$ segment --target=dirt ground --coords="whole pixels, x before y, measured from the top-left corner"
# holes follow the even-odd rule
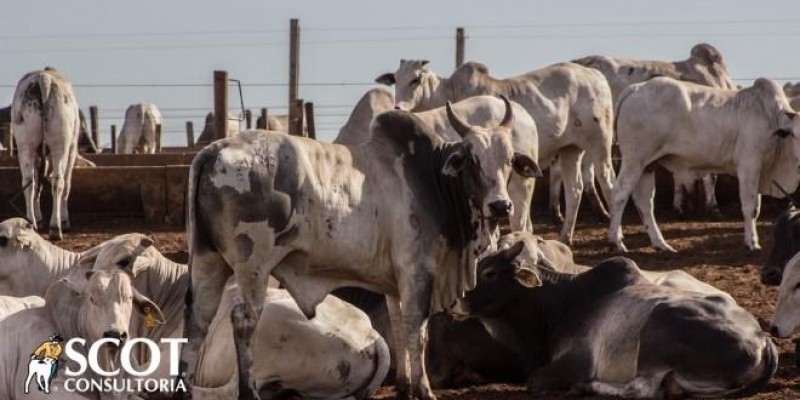
[[[668,213],[658,218],[666,240],[679,252],[675,254],[657,252],[648,247],[648,239],[637,218],[626,218],[624,229],[626,243],[630,252],[627,256],[637,262],[641,268],[654,270],[683,269],[698,278],[730,293],[740,305],[761,319],[770,320],[778,296],[776,288],[766,287],[759,282],[758,270],[765,260],[772,244],[770,236],[773,218],[778,214],[778,207],[773,207],[760,217],[758,228],[764,250],[760,252],[749,252],[744,245],[740,215],[736,210],[723,210],[728,219],[718,222],[686,222]],[[67,235],[62,245],[73,250],[84,250],[116,234],[135,232],[152,234],[159,249],[169,257],[184,263],[188,258],[184,232],[171,229],[149,227],[139,220],[95,220],[75,220],[73,226],[82,227]],[[769,400],[800,399],[800,372],[794,365],[794,345],[788,340],[778,340],[781,351],[780,365],[776,376],[764,391],[747,399]],[[592,265],[614,254],[606,243],[606,224],[583,221],[577,225],[573,249],[577,262]],[[547,397],[531,397],[521,386],[488,385],[458,390],[436,391],[439,399],[477,400],[551,398]],[[557,239],[557,230],[550,224],[535,224],[535,232],[549,239]],[[394,397],[394,389],[386,386],[373,397],[377,399],[389,399]],[[589,400],[598,397],[582,397]],[[702,356],[714,357],[713,353]]]

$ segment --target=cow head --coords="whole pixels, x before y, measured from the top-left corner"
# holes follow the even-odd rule
[[[41,294],[36,288],[32,287],[37,277],[37,271],[30,270],[37,267],[34,263],[42,258],[35,257],[33,247],[39,248],[38,244],[42,241],[40,236],[36,233],[33,224],[22,218],[11,218],[0,223],[0,295],[15,296],[24,296],[32,293]],[[48,285],[39,285],[39,290],[44,290]]]
[[[395,108],[410,111],[416,110],[421,111],[420,105],[433,97],[438,86],[439,80],[434,73],[427,68],[428,60],[401,60],[399,68],[393,73],[387,73],[376,78],[376,82],[390,86],[395,84]]]
[[[118,237],[99,246],[81,259],[75,269],[83,273],[86,281],[82,291],[83,311],[89,316],[85,330],[89,340],[96,340],[109,337],[124,340],[128,338],[130,330],[130,322],[134,309],[143,315],[150,315],[157,322],[164,322],[163,314],[157,305],[137,291],[132,284],[133,277],[140,271],[141,267],[137,267],[137,258],[153,244],[152,240],[140,234],[131,234]]]
[[[783,213],[776,219],[773,229],[773,244],[766,263],[762,268],[760,274],[762,283],[773,286],[780,285],[786,265],[790,258],[800,251],[800,211],[793,208]]]
[[[800,325],[800,315],[797,311],[800,306],[800,255],[796,255],[786,264],[779,290],[778,300],[775,313],[770,327],[770,331],[773,336],[784,338],[794,335]]]
[[[735,89],[721,54],[715,47],[705,43],[701,43],[694,46],[691,50],[688,62],[689,66],[688,76],[685,76],[683,79],[705,85],[715,87],[726,89]]]
[[[525,290],[542,285],[541,281],[536,271],[520,264],[516,259],[525,247],[524,242],[520,241],[509,247],[499,251],[480,260],[477,267],[477,282],[475,287],[458,299],[449,312],[457,319],[462,319],[470,317],[490,317],[499,313],[517,300]]]
[[[462,138],[461,142],[454,144],[453,150],[447,157],[441,172],[445,175],[461,178],[467,190],[472,196],[473,205],[480,208],[483,216],[496,219],[509,217],[513,212],[513,205],[507,191],[507,184],[512,168],[522,176],[534,177],[539,175],[539,168],[535,161],[521,153],[514,153],[511,138],[511,131],[514,122],[513,109],[508,99],[503,97],[506,108],[505,116],[499,126],[491,129],[468,125],[459,117],[448,102],[446,108],[449,123]]]

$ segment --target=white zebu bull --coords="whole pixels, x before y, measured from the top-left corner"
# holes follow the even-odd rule
[[[38,197],[40,181],[43,177],[36,176],[40,163],[51,162],[49,180],[51,184],[53,205],[50,223],[50,240],[58,240],[62,239],[62,229],[69,229],[68,199],[70,193],[72,172],[77,155],[77,147],[80,128],[79,107],[70,82],[63,74],[49,67],[44,70],[27,73],[19,82],[14,93],[11,111],[11,120],[14,139],[17,143],[18,155],[28,219],[38,227],[43,220]]]
[[[756,80],[753,86],[739,91],[713,88],[667,78],[657,78],[647,82],[634,85],[624,91],[618,108],[617,123],[618,143],[623,156],[621,169],[615,186],[611,222],[608,235],[609,240],[618,251],[626,251],[621,228],[621,219],[628,197],[632,195],[653,246],[662,250],[675,251],[665,241],[656,223],[653,211],[653,199],[655,187],[653,164],[658,163],[674,173],[697,174],[713,172],[735,174],[739,180],[739,192],[744,220],[745,244],[752,250],[760,249],[755,223],[760,210],[760,193],[778,196],[783,196],[773,185],[773,179],[791,193],[797,186],[799,176],[797,170],[800,157],[800,120],[789,105],[780,87],[773,81],[763,78]]]
[[[245,328],[255,324],[263,305],[264,292],[270,273],[280,280],[308,318],[314,317],[316,305],[331,291],[342,286],[357,286],[387,294],[400,356],[397,381],[400,395],[434,399],[421,361],[425,343],[421,328],[430,311],[444,308],[474,281],[475,258],[491,246],[499,218],[507,218],[514,210],[505,186],[513,165],[520,174],[536,163],[525,155],[513,154],[510,131],[513,124],[513,110],[507,101],[505,118],[494,130],[467,126],[448,106],[448,118],[463,138],[460,142],[443,142],[415,115],[401,111],[388,111],[374,120],[370,142],[349,147],[264,131],[243,132],[237,137],[218,141],[202,150],[192,163],[189,193],[188,232],[192,281],[186,327],[189,344],[183,347],[184,371],[193,372],[197,352],[220,302],[226,279],[234,274],[246,304],[234,306],[231,314],[239,352],[240,396],[254,393],[250,373],[249,333]]]
[[[619,96],[624,89],[633,84],[643,82],[653,78],[663,76],[675,79],[723,89],[735,89],[721,54],[718,50],[709,44],[702,43],[696,45],[691,49],[690,56],[687,60],[673,62],[627,59],[623,59],[604,56],[591,56],[572,61],[578,64],[599,70],[606,78],[610,86],[615,106],[619,103]],[[715,178],[711,175],[705,175],[703,179],[705,194],[706,211],[714,215],[719,215],[714,189]],[[678,212],[683,213],[683,198],[684,190],[691,193],[694,189],[694,181],[683,182],[674,179],[674,191],[673,206]],[[682,177],[676,174],[675,178]]]
[[[396,72],[382,75],[375,80],[380,83],[395,84],[395,100],[399,108],[414,111],[422,111],[443,106],[446,101],[457,101],[476,95],[504,95],[522,105],[534,119],[539,132],[539,160],[548,163],[558,155],[561,168],[556,175],[551,171],[551,206],[554,214],[560,217],[558,195],[563,177],[565,190],[566,218],[562,227],[560,239],[566,243],[571,242],[584,185],[590,191],[590,199],[599,213],[607,214],[594,189],[593,171],[587,170],[585,183],[580,166],[582,156],[586,153],[598,174],[598,179],[604,198],[610,201],[614,176],[611,155],[613,132],[613,107],[610,89],[604,77],[596,70],[571,63],[556,64],[514,78],[502,79],[493,78],[484,64],[469,62],[460,67],[448,78],[441,78],[427,68],[425,60],[402,60]]]
[[[154,154],[158,146],[157,141],[156,132],[158,126],[162,125],[162,119],[160,111],[153,103],[146,102],[130,105],[126,110],[124,123],[117,140],[116,154],[131,154],[135,153]]]
[[[48,286],[67,273],[69,269],[79,258],[81,254],[68,251],[52,244],[37,234],[29,222],[21,218],[11,218],[0,223],[0,296],[44,296]]]
[[[334,143],[353,145],[361,144],[368,141],[370,137],[369,125],[376,115],[394,108],[391,94],[384,90],[376,88],[368,91],[357,104],[348,120],[335,139]],[[495,96],[476,96],[452,104],[453,109],[470,125],[488,128],[498,125],[505,113],[505,103]],[[512,230],[532,231],[532,223],[529,216],[535,181],[513,171],[508,183],[508,191],[515,210],[510,219],[510,226]],[[536,124],[524,108],[515,102],[511,102],[515,117],[512,132],[512,145],[514,152],[523,154],[534,160],[538,160],[538,135]],[[436,109],[414,113],[445,141],[460,141],[461,137],[448,121],[445,106]],[[525,172],[529,176],[541,177],[541,171],[537,164],[534,171]]]
[[[131,267],[129,262],[153,242],[148,240],[133,244],[117,254],[115,261],[121,263],[113,270],[92,271],[90,263],[80,263],[63,278],[51,285],[45,296],[45,306],[19,311],[0,322],[0,334],[4,345],[0,347],[0,400],[26,399],[47,400],[52,396],[34,389],[26,396],[24,385],[31,353],[53,333],[57,333],[66,340],[77,337],[85,338],[89,343],[108,337],[120,339],[129,337],[131,319],[135,308],[140,312],[151,310],[157,322],[163,322],[163,317],[154,304],[131,286]],[[84,399],[89,395],[96,397],[98,393],[70,393],[64,389],[65,374],[62,370],[50,384],[52,391],[58,393],[58,400]],[[99,365],[106,371],[114,370],[119,363],[105,345],[98,356]],[[125,399],[134,397],[133,393],[106,394],[103,398]]]

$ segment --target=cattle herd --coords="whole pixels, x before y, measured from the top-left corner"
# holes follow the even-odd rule
[[[375,87],[362,97],[332,144],[286,134],[280,119],[262,122],[270,130],[230,130],[230,138],[214,141],[206,131],[190,168],[186,199],[187,266],[164,258],[148,236],[132,233],[115,237],[79,254],[54,244],[70,226],[68,207],[72,171],[77,161],[82,119],[69,79],[51,67],[24,75],[16,88],[9,116],[17,146],[27,215],[0,224],[0,399],[147,398],[152,392],[131,390],[65,390],[67,363],[36,349],[44,339],[116,340],[185,338],[177,367],[143,349],[128,355],[152,378],[185,384],[188,393],[172,393],[176,399],[269,399],[295,395],[317,399],[368,399],[389,377],[400,398],[435,399],[433,388],[451,388],[491,382],[525,384],[532,395],[605,395],[635,398],[739,397],[761,391],[776,373],[779,355],[772,337],[792,337],[800,328],[800,212],[793,207],[775,221],[773,249],[761,272],[762,283],[781,286],[774,319],[762,324],[725,292],[682,271],[646,271],[626,257],[612,257],[592,267],[576,264],[571,249],[580,202],[585,192],[595,214],[609,222],[607,239],[614,250],[624,254],[622,215],[631,196],[653,248],[673,252],[654,218],[655,168],[659,164],[674,176],[674,209],[683,213],[685,196],[702,181],[707,212],[718,213],[714,186],[717,173],[737,176],[746,247],[760,250],[756,228],[761,194],[781,197],[800,183],[800,119],[792,106],[800,106],[799,88],[760,77],[749,87],[734,87],[720,52],[709,44],[697,44],[683,62],[648,61],[597,56],[556,64],[508,79],[495,79],[484,64],[466,63],[446,78],[433,73],[426,60],[401,60],[398,70],[378,76],[376,82],[394,87],[395,95]],[[153,153],[161,116],[155,105],[145,102],[128,107],[117,151]],[[533,235],[530,211],[535,181],[549,169],[550,212],[561,228],[558,242]],[[45,226],[39,202],[43,178],[51,182],[53,204],[47,240],[36,232]],[[126,361],[112,345],[100,349],[98,365],[108,372]],[[611,160],[617,148],[621,159],[618,169]],[[33,376],[41,390],[28,390]]]

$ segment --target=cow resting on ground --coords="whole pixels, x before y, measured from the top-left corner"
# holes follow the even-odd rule
[[[778,355],[774,344],[761,330],[755,318],[739,307],[715,295],[677,291],[648,283],[631,260],[619,257],[607,260],[586,272],[573,276],[520,265],[515,259],[522,250],[522,242],[482,260],[478,266],[476,287],[458,300],[452,311],[457,317],[478,317],[496,339],[519,354],[528,375],[527,386],[533,393],[567,391],[575,394],[590,393],[636,398],[720,397],[742,395],[758,390],[766,385],[777,369]]]
[[[498,128],[486,129],[468,126],[450,109],[449,120],[463,137],[461,142],[443,142],[417,117],[404,111],[390,111],[375,118],[370,142],[350,148],[277,133],[254,131],[216,142],[199,153],[192,164],[189,194],[188,230],[192,280],[186,326],[189,343],[182,350],[183,371],[194,371],[197,350],[218,307],[227,278],[233,274],[246,303],[234,307],[231,313],[239,358],[240,396],[255,396],[249,374],[251,361],[249,340],[263,305],[265,288],[270,274],[278,278],[307,317],[314,317],[316,305],[336,287],[356,286],[387,294],[398,351],[398,386],[400,395],[434,399],[422,366],[424,339],[421,328],[430,311],[441,309],[472,285],[476,257],[492,245],[491,237],[500,218],[506,218],[514,211],[505,186],[513,166],[527,168],[535,163],[525,155],[514,155],[511,144],[512,106],[506,101],[506,115]]]
[[[718,50],[709,44],[702,43],[695,45],[691,50],[688,60],[673,62],[627,59],[623,59],[604,56],[591,56],[572,61],[578,64],[599,70],[606,78],[610,86],[615,106],[619,103],[620,94],[628,86],[662,76],[707,86],[725,89],[735,89],[721,54]],[[694,190],[694,181],[683,182],[678,179],[684,177],[678,173],[674,180],[675,184],[673,205],[676,210],[683,214],[683,196],[684,190],[690,192]],[[706,211],[714,215],[720,215],[714,193],[714,183],[715,179],[713,175],[704,175],[703,179],[706,199]]]
[[[156,132],[158,126],[162,125],[162,119],[161,114],[157,107],[152,103],[145,102],[131,105],[126,110],[124,123],[117,140],[116,154],[131,154],[135,153],[154,154],[158,146]]]
[[[390,94],[382,89],[372,89],[365,94],[356,106],[346,124],[340,131],[334,142],[351,145],[363,144],[369,140],[369,126],[374,116],[392,109],[393,101]],[[532,223],[529,216],[535,181],[529,177],[541,177],[541,171],[538,164],[533,164],[531,170],[522,169],[525,176],[513,172],[508,182],[508,191],[515,210],[510,219],[511,230],[521,230],[532,231]],[[503,101],[493,96],[476,96],[452,104],[453,109],[470,125],[488,128],[498,125],[505,115],[505,105]],[[515,102],[511,102],[515,118],[511,133],[513,150],[533,160],[538,160],[538,134],[535,122],[525,110]],[[432,110],[414,113],[445,141],[461,141],[461,136],[448,121],[446,107],[441,107]]]
[[[35,71],[27,74],[19,81],[14,94],[11,111],[12,129],[17,148],[28,220],[39,226],[43,219],[39,203],[38,190],[42,177],[37,176],[37,170],[46,157],[51,165],[49,178],[52,188],[53,207],[50,222],[50,240],[58,240],[62,238],[62,229],[69,229],[68,199],[70,191],[72,171],[77,157],[78,134],[80,130],[79,109],[71,84],[64,75],[53,69],[47,68],[42,71]]]
[[[657,249],[675,251],[666,242],[657,226],[653,212],[653,199],[655,187],[654,164],[658,163],[674,173],[699,174],[712,172],[735,174],[739,180],[739,192],[743,215],[745,244],[752,250],[760,249],[755,223],[760,210],[760,194],[783,196],[773,185],[773,180],[791,192],[797,187],[799,175],[797,170],[800,158],[800,120],[789,106],[781,89],[774,81],[762,78],[755,81],[754,86],[737,91],[712,88],[666,78],[657,78],[645,83],[633,85],[623,92],[617,113],[617,136],[622,158],[622,164],[615,187],[608,239],[618,251],[626,251],[622,238],[621,219],[628,197],[632,196],[653,245]]]
[[[600,214],[607,214],[594,190],[593,177],[588,177],[585,183],[581,173],[580,163],[585,151],[598,175],[598,181],[606,202],[610,200],[614,174],[611,158],[613,131],[613,107],[610,89],[604,77],[598,71],[571,63],[556,64],[514,78],[497,79],[489,75],[488,68],[482,64],[471,62],[460,67],[448,78],[441,78],[427,68],[425,60],[402,60],[396,72],[382,75],[375,80],[380,83],[395,84],[395,99],[398,108],[416,111],[422,111],[443,106],[446,101],[457,101],[476,95],[504,95],[522,105],[534,119],[539,133],[539,164],[547,164],[558,155],[560,167],[559,174],[551,176],[552,193],[558,195],[561,185],[559,180],[564,179],[566,211],[566,219],[561,231],[561,240],[570,244],[584,185],[590,192],[590,199]],[[560,216],[558,196],[550,201],[554,213]]]

